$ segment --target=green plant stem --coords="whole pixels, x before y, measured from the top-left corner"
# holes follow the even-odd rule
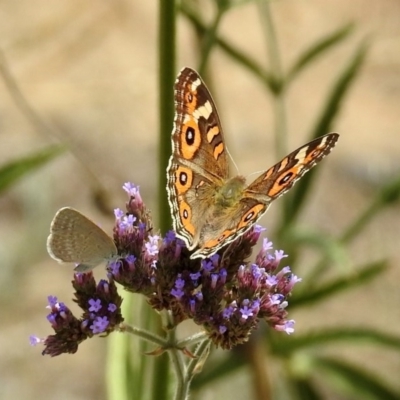
[[[164,348],[168,347],[168,342],[160,336],[156,335],[151,332],[122,323],[119,328],[120,331],[129,333],[139,337],[151,343],[156,344]]]
[[[364,228],[383,208],[399,200],[400,194],[400,177],[390,182],[379,191],[375,198],[369,205],[347,228],[338,239],[338,245],[342,245],[343,247],[351,242]],[[313,281],[317,282],[319,277],[325,270],[329,264],[329,261],[324,258],[319,261],[310,271],[311,276],[313,276]]]
[[[110,335],[107,348],[106,374],[107,384],[107,400],[129,400],[130,397],[128,380],[132,378],[128,374],[129,369],[127,365],[130,360],[130,342],[131,338],[129,335],[119,334]],[[132,295],[124,296],[124,300],[122,306],[124,315],[132,316]],[[136,384],[136,390],[139,395],[142,388]]]
[[[169,157],[171,153],[171,133],[173,126],[174,107],[173,96],[173,89],[175,78],[175,44],[176,6],[174,0],[160,0],[159,5],[159,105],[159,189],[159,226],[162,233],[165,233],[171,226],[171,217],[166,195],[166,170]]]
[[[171,226],[171,217],[166,195],[166,170],[169,157],[171,153],[171,133],[173,125],[174,108],[173,95],[173,87],[175,79],[175,43],[176,21],[176,4],[175,0],[159,0],[159,19],[158,42],[159,64],[159,157],[159,183],[158,196],[159,226],[162,233],[165,233]],[[168,399],[169,395],[168,390],[170,382],[169,377],[169,362],[168,357],[164,354],[154,360],[154,367],[151,376],[151,399],[156,400]],[[161,334],[163,329],[160,323],[160,319],[154,313],[153,320],[153,325],[156,331]]]
[[[265,36],[270,65],[270,70],[275,78],[276,83],[277,82],[283,83],[283,75],[280,51],[279,49],[277,35],[270,8],[270,1],[266,0],[258,0],[257,4],[260,10],[261,24],[265,31]],[[274,106],[275,130],[275,142],[276,156],[283,157],[287,152],[287,131],[286,114],[283,94],[283,86],[278,83],[276,90],[272,91]]]
[[[49,139],[58,141],[68,146],[68,150],[86,172],[90,179],[93,191],[97,194],[100,199],[105,200],[105,206],[104,208],[112,210],[109,206],[108,208],[106,190],[94,171],[89,167],[86,154],[84,155],[79,151],[78,147],[73,145],[67,133],[59,130],[54,127],[49,125],[35,110],[28,101],[20,87],[9,66],[5,55],[0,47],[0,74],[11,97],[14,103],[21,113],[29,122],[39,134],[46,135]]]
[[[207,338],[207,334],[204,332],[200,332],[181,340],[177,342],[177,347],[180,348],[187,347],[187,346],[195,344]]]
[[[176,327],[173,320],[172,315],[167,311],[163,311],[161,314],[163,320],[163,324],[166,329],[167,334],[168,348],[168,353],[172,366],[175,373],[176,381],[176,387],[175,391],[174,400],[185,400],[184,383],[185,379],[184,375],[185,371],[185,365],[184,367],[183,357],[180,351],[178,350],[176,342]]]
[[[185,397],[181,400],[189,398],[189,393],[190,385],[195,374],[201,371],[201,369],[208,356],[211,344],[210,340],[207,338],[202,341],[197,348],[195,352],[195,358],[191,360],[188,364],[185,375],[184,384],[183,388]]]
[[[250,57],[225,40],[215,35],[215,43],[233,59],[250,71],[266,86],[272,90],[276,85],[276,79],[267,71],[255,60]],[[180,11],[194,26],[197,31],[203,35],[207,33],[208,28],[204,22],[199,17],[184,1],[180,5]]]
[[[222,16],[223,16],[226,9],[224,7],[217,5],[217,11],[213,21],[210,27],[206,32],[205,36],[203,38],[203,43],[201,55],[201,60],[198,71],[201,76],[205,75],[206,66],[210,57],[211,51],[214,46],[216,42],[216,34],[220,24]]]

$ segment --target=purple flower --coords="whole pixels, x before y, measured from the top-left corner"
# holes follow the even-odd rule
[[[112,313],[116,311],[118,308],[115,304],[111,303],[108,305],[108,311],[112,312]]]
[[[164,244],[169,245],[176,240],[176,234],[173,230],[169,230],[166,234],[163,239],[164,243]]]
[[[199,301],[203,301],[204,297],[202,292],[200,291],[198,291],[195,296],[196,296],[196,297]]]
[[[129,215],[125,215],[119,222],[119,227],[121,232],[128,231],[130,231],[133,227],[134,222],[135,224],[136,218],[136,217],[130,214]]]
[[[185,285],[185,281],[182,279],[181,278],[179,274],[178,277],[175,281],[175,287],[178,289],[182,289]]]
[[[264,237],[262,247],[262,251],[266,253],[267,251],[268,253],[268,251],[273,249],[273,242],[269,241],[266,237],[265,239]]]
[[[222,325],[221,326],[220,324],[219,329],[220,334],[224,334],[227,330],[227,327]]]
[[[276,250],[275,253],[275,259],[278,264],[283,258],[288,257],[288,255],[284,254],[284,251],[282,250]]]
[[[103,317],[96,317],[93,322],[93,323],[90,327],[91,331],[92,329],[93,334],[101,333],[105,331],[107,328],[109,324],[108,318],[105,316]]]
[[[125,215],[125,212],[122,210],[118,208],[116,208],[115,210],[114,208],[114,213],[115,217],[117,220],[121,220]]]
[[[109,268],[109,269],[113,275],[118,275],[121,267],[121,261],[119,260],[114,260],[116,261],[112,261],[108,264]]]
[[[88,303],[89,303],[90,306],[89,309],[90,312],[94,312],[96,313],[102,308],[101,301],[100,299],[89,299]]]
[[[253,229],[254,229],[254,232],[258,233],[262,233],[263,231],[267,231],[265,230],[267,229],[262,226],[258,224],[256,224]]]
[[[211,274],[211,288],[215,289],[216,286],[218,281],[219,275],[217,274]]]
[[[290,321],[285,321],[284,323],[279,325],[275,325],[274,328],[278,331],[283,331],[287,333],[289,335],[294,332],[294,327],[295,321],[293,320],[288,320]]]
[[[190,308],[191,312],[193,313],[195,312],[195,308],[196,302],[194,299],[190,299],[192,300],[189,300]]]
[[[123,189],[127,192],[129,196],[136,197],[139,195],[139,186],[135,185],[134,184],[130,182],[127,182],[123,185]]]
[[[253,316],[253,311],[251,307],[248,307],[248,305],[244,305],[243,307],[239,309],[241,316],[243,320],[247,320],[248,318]],[[247,304],[248,300],[246,302],[246,300],[242,302]]]
[[[215,268],[213,262],[211,260],[207,259],[203,259],[201,262],[202,269],[207,273],[209,273]]]
[[[288,281],[285,286],[285,292],[290,293],[293,288],[295,284],[302,281],[303,280],[294,274],[291,274]]]
[[[269,286],[273,286],[277,285],[278,281],[277,277],[274,275],[268,275],[266,281],[266,282]]]
[[[222,268],[219,273],[220,281],[221,284],[225,284],[226,283],[227,273],[226,269],[224,268]]]
[[[152,257],[157,255],[159,251],[158,246],[158,242],[160,238],[158,235],[153,235],[155,236],[149,236],[149,241],[145,243],[145,246],[147,254]]]
[[[220,255],[216,253],[217,254],[212,255],[209,259],[212,263],[215,266],[213,267],[217,267],[219,265]]]
[[[183,297],[184,293],[181,289],[175,289],[175,288],[171,290],[171,295],[172,295],[179,300]]]
[[[49,295],[47,299],[48,299],[48,306],[46,306],[46,308],[50,308],[50,309],[54,307],[55,307],[55,306],[58,302],[57,297],[55,296]]]
[[[192,281],[196,283],[200,277],[201,275],[201,273],[199,272],[195,273],[191,273],[189,274]]]
[[[236,302],[233,302],[227,307],[223,310],[222,314],[223,318],[227,319],[231,318],[231,317],[236,309],[237,309],[237,305]]]
[[[43,342],[43,340],[38,337],[34,335],[30,335],[29,339],[30,343],[31,346],[35,346]]]
[[[274,295],[270,296],[271,304],[275,305],[279,305],[283,299],[285,297],[281,294],[272,294]]]

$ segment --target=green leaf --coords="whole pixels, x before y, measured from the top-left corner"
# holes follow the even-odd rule
[[[300,248],[307,246],[313,247],[319,251],[321,257],[329,263],[334,263],[341,266],[344,269],[348,270],[350,262],[345,248],[339,240],[335,239],[316,231],[312,231],[308,229],[301,229],[296,226],[289,230],[289,231],[285,237],[285,246],[289,246],[291,249],[290,254]],[[314,278],[313,271],[310,271],[308,275]],[[304,280],[306,280],[303,275]]]
[[[340,386],[341,391],[346,393],[357,399],[362,399],[379,400],[383,399],[388,400],[398,400],[400,397],[400,393],[395,391],[394,389],[390,389],[388,383],[382,382],[382,378],[372,374],[372,373],[362,369],[361,368],[339,360],[327,357],[321,357],[316,359],[316,368],[323,370],[325,372],[324,377],[328,378],[330,384],[335,379],[337,383],[336,387]]]
[[[230,57],[248,70],[254,73],[255,76],[260,79],[262,83],[275,93],[282,90],[282,82],[270,73],[254,59],[225,40],[216,35],[214,39],[217,45]],[[196,13],[187,6],[186,2],[182,2],[180,5],[180,11],[193,25],[198,32],[202,35],[206,34],[209,28],[200,18]]]
[[[353,30],[354,24],[350,23],[343,26],[337,30],[323,38],[318,40],[317,42],[313,44],[301,54],[297,60],[290,69],[287,75],[287,82],[291,81],[298,74],[306,67],[310,65],[315,59],[323,55],[323,53],[329,50],[334,46],[338,44],[346,38]]]
[[[400,196],[400,175],[379,190],[375,197],[368,206],[365,211],[360,214],[349,226],[343,233],[341,236],[340,241],[344,244],[349,242],[357,236],[367,224],[371,221],[374,216],[384,208],[398,201]]]
[[[328,298],[344,290],[347,290],[355,286],[358,286],[374,278],[378,275],[382,273],[388,268],[388,262],[385,260],[369,264],[361,268],[354,268],[358,271],[353,275],[348,277],[335,279],[312,290],[308,290],[306,288],[299,294],[294,294],[289,301],[291,309],[320,301]]]
[[[54,145],[31,155],[9,163],[0,168],[0,193],[9,188],[10,186],[29,173],[42,166],[57,156],[65,151],[65,147],[57,145]]]
[[[358,74],[367,54],[367,45],[365,40],[359,47],[348,64],[344,69],[335,83],[330,93],[312,132],[310,140],[323,135],[330,131],[333,121],[338,114],[343,101],[351,86]],[[320,171],[320,168],[315,168],[304,176],[301,180],[292,190],[291,196],[287,198],[290,203],[290,207],[286,207],[286,212],[283,221],[284,224],[293,223],[305,201],[307,193],[309,193],[311,184],[315,179],[317,171]]]
[[[223,378],[230,375],[245,365],[245,360],[240,354],[240,349],[235,349],[229,352],[226,352],[226,356],[221,359],[214,359],[216,360],[209,359],[206,363],[204,368],[201,374],[195,376],[191,385],[192,391],[197,390],[210,384],[210,383]]]
[[[300,379],[290,378],[291,391],[295,393],[297,399],[304,400],[322,400],[323,396],[319,394],[316,388],[312,383],[310,379],[306,379],[298,378]]]
[[[280,332],[270,335],[269,342],[270,348],[274,355],[281,357],[288,357],[295,352],[309,348],[318,347],[322,345],[339,341],[348,343],[353,342],[358,345],[370,344],[383,346],[395,351],[400,352],[400,338],[392,335],[367,328],[355,328],[341,327],[341,328],[318,330],[310,333],[293,335],[289,337],[281,335]]]

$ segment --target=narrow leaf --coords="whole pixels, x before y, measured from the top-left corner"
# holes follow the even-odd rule
[[[217,35],[215,39],[216,44],[228,55],[242,66],[254,73],[255,76],[261,80],[263,84],[267,86],[274,93],[281,91],[283,83],[266,70],[266,69],[248,55]],[[180,5],[180,11],[193,25],[197,31],[198,31],[203,35],[208,31],[208,27],[199,17],[194,11],[190,9],[184,1]]]
[[[292,390],[296,394],[296,398],[302,400],[322,400],[323,396],[318,392],[316,388],[312,383],[310,379],[305,379],[301,378],[299,379],[291,378],[290,382]]]
[[[330,375],[331,377],[328,382],[332,382],[332,378],[336,378],[344,392],[353,396],[356,398],[381,400],[381,399],[390,400],[398,400],[400,397],[400,393],[390,388],[388,384],[382,381],[382,378],[372,374],[372,373],[364,370],[357,366],[352,365],[336,359],[325,357],[316,359],[317,363],[316,367],[322,369]]]
[[[360,270],[357,269],[357,273],[352,276],[344,278],[339,278],[331,281],[331,282],[324,284],[313,290],[305,290],[300,294],[294,294],[290,300],[290,308],[293,309],[293,308],[310,304],[326,299],[344,290],[347,290],[355,286],[358,286],[374,278],[385,271],[389,264],[385,261],[380,261],[369,264]]]
[[[345,97],[358,74],[366,56],[367,50],[367,45],[364,41],[359,47],[352,58],[349,63],[344,69],[335,83],[330,93],[312,132],[311,139],[313,139],[323,135],[330,131],[333,122],[339,111]],[[305,202],[306,196],[310,191],[310,187],[316,176],[317,171],[322,170],[319,168],[315,168],[306,174],[298,184],[294,188],[291,195],[286,201],[290,202],[291,206],[287,208],[284,223],[291,222],[296,218]],[[340,146],[340,139],[338,144]]]
[[[337,342],[344,342],[348,343],[352,342],[358,345],[379,345],[395,351],[400,352],[400,339],[399,337],[367,328],[354,328],[342,327],[334,329],[325,329],[304,334],[297,334],[289,337],[281,335],[280,332],[269,336],[269,343],[271,350],[276,356],[283,357],[288,357],[295,352],[309,348],[318,347],[322,345]]]
[[[337,30],[323,38],[318,40],[317,42],[313,44],[301,54],[297,60],[290,69],[287,75],[287,81],[293,80],[304,68],[308,66],[317,58],[323,55],[327,51],[331,49],[342,41],[349,36],[349,34],[353,31],[354,25],[351,23],[343,26]]]
[[[390,205],[398,201],[400,196],[400,175],[393,180],[388,183],[383,187],[379,190],[375,197],[368,206],[365,211],[360,214],[349,226],[342,235],[340,239],[343,244],[350,242],[355,237],[360,233],[365,226],[371,221],[373,217],[385,207]]]
[[[9,163],[0,168],[0,193],[4,191],[21,178],[33,171],[42,166],[66,150],[64,146],[54,145],[31,155]]]
[[[206,363],[202,373],[198,375],[195,375],[191,386],[192,391],[194,390],[198,390],[210,384],[210,383],[223,378],[230,375],[245,365],[245,359],[240,355],[238,351],[235,350],[227,353],[226,357],[221,359],[211,360],[209,359]]]

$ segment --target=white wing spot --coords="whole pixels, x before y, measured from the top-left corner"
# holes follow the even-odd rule
[[[202,106],[197,109],[193,112],[193,116],[198,120],[201,117],[205,117],[203,118],[208,119],[210,116],[213,110],[212,109],[211,104],[209,101],[205,101],[207,102]]]

